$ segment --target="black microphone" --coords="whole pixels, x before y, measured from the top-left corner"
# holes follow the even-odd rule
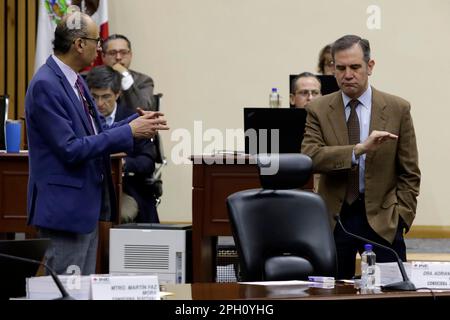
[[[74,298],[70,296],[62,284],[54,271],[46,264],[42,262],[35,260],[16,256],[2,253],[0,253],[0,257],[8,259],[20,261],[35,264],[44,266],[51,276],[59,290],[62,296],[62,297],[54,299],[55,300],[75,300]]]
[[[381,248],[385,249],[391,252],[395,255],[403,280],[404,281],[397,282],[380,287],[384,291],[416,291],[415,285],[410,281],[404,268],[403,262],[398,255],[396,251],[391,248],[378,243],[368,239],[362,237],[349,232],[345,229],[340,219],[340,215],[335,215],[334,218],[346,234],[358,239],[374,245]]]

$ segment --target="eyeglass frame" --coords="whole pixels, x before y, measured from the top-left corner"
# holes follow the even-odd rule
[[[119,52],[121,56],[126,56],[130,54],[131,53],[131,49],[123,49],[119,50],[109,50],[103,53],[106,55],[113,57],[117,56],[117,55]]]
[[[102,47],[103,43],[103,39],[100,37],[96,38],[84,37],[79,37],[79,39],[89,40],[96,41],[97,43],[97,47]],[[75,38],[74,43],[76,40]]]
[[[295,92],[295,95],[300,95],[304,97],[308,97],[310,95],[314,96],[313,97],[317,96],[321,94],[321,91],[319,90],[309,90],[303,89],[305,90],[300,90]]]
[[[324,66],[333,67],[334,67],[334,64],[335,66],[334,60],[324,60]]]

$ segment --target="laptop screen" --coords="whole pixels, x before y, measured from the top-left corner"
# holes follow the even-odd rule
[[[0,286],[0,300],[8,299],[12,297],[26,297],[26,278],[35,276],[39,268],[39,265],[7,258],[0,255],[0,274],[4,277]],[[9,255],[41,261],[44,257],[46,251],[50,243],[50,239],[31,239],[29,240],[8,240],[0,241],[0,253],[8,254]]]
[[[246,154],[269,153],[300,153],[301,144],[303,139],[306,117],[306,109],[284,108],[264,108],[248,107],[244,109],[245,150]]]

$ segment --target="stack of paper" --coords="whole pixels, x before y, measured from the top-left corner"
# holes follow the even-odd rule
[[[27,278],[26,283],[27,299],[34,300],[52,300],[61,297],[61,294],[53,279],[49,276],[44,276],[42,277],[37,277]],[[65,276],[61,275],[58,277],[70,296],[77,300],[87,300],[91,299],[91,291],[90,276],[77,276],[69,275]]]
[[[160,294],[158,277],[154,275],[94,275],[87,276],[61,275],[58,277],[66,290],[71,297],[78,300],[160,300]],[[27,278],[26,285],[27,299],[34,300],[48,300],[60,298],[62,296],[58,288],[53,279],[49,276],[39,277]]]
[[[385,285],[397,282],[403,281],[403,279],[397,262],[381,263],[376,262],[378,263],[375,264],[380,268],[380,271],[381,285]],[[411,263],[409,262],[404,262],[403,264],[407,275],[410,279],[411,277]]]

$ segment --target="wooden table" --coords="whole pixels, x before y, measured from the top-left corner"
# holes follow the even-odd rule
[[[193,237],[192,241],[193,261],[193,282],[215,282],[216,268],[216,252],[217,236],[232,236],[226,205],[226,198],[233,193],[247,189],[260,188],[258,169],[252,158],[248,155],[228,155],[204,156],[192,156],[193,168],[192,214]],[[313,178],[303,188],[309,190],[313,189]]]
[[[161,291],[170,292],[174,294],[167,296],[167,300],[222,300],[245,299],[289,299],[315,301],[320,300],[336,301],[337,300],[345,300],[354,302],[358,300],[377,300],[410,299],[412,300],[420,298],[432,301],[436,298],[450,300],[450,291],[435,291],[432,295],[430,291],[412,292],[381,292],[379,288],[377,289],[364,292],[357,289],[351,284],[338,283],[332,288],[325,288],[315,287],[306,284],[298,285],[271,285],[266,286],[247,283],[194,283],[190,284],[165,284],[161,286]]]
[[[29,167],[27,151],[19,153],[10,153],[0,152],[0,233],[26,233],[29,235],[34,235],[36,230],[32,227],[27,225],[27,191]],[[109,260],[108,256],[109,246],[109,229],[113,224],[110,222],[99,222],[99,241],[97,265],[97,272],[107,273]],[[120,196],[122,188],[122,166],[121,159],[125,154],[118,154],[111,157],[113,183],[116,191],[118,212],[120,213]]]

